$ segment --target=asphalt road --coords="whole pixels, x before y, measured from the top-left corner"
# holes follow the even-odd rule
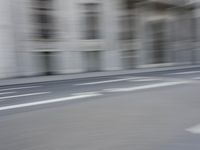
[[[183,70],[136,74],[96,78],[49,82],[8,86],[0,87],[0,150],[200,150],[200,70],[183,69]]]

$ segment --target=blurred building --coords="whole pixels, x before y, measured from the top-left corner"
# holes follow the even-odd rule
[[[1,14],[0,25],[0,62],[0,78],[8,77],[23,76],[61,74],[97,71],[105,71],[131,69],[145,67],[151,67],[197,63],[200,61],[200,32],[199,21],[200,11],[198,1],[184,0],[0,0],[0,7]]]

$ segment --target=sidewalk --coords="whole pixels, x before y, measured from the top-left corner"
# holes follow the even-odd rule
[[[28,77],[15,78],[3,79],[0,80],[0,86],[13,85],[20,84],[35,83],[53,81],[67,80],[80,79],[96,77],[106,77],[116,75],[125,75],[142,73],[159,72],[165,71],[169,71],[185,69],[192,69],[199,68],[200,70],[200,65],[188,65],[186,66],[179,66],[156,68],[148,68],[129,70],[114,71],[98,72],[83,73],[75,74],[60,75],[46,76]]]

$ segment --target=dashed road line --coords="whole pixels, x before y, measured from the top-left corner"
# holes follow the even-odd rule
[[[3,92],[1,93],[0,94],[1,95],[13,94],[17,92]]]
[[[5,91],[15,90],[28,89],[42,87],[40,86],[28,86],[26,87],[20,87],[10,88],[4,89],[0,89],[0,92]]]
[[[200,77],[195,77],[192,79],[196,80],[200,80]]]
[[[103,91],[110,92],[125,92],[134,91],[148,89],[156,88],[160,87],[164,87],[177,85],[189,83],[188,81],[182,81],[178,82],[169,82],[161,83],[146,85],[141,86],[137,86],[125,88],[120,88],[106,89]]]
[[[89,95],[102,95],[101,92],[102,91],[97,91],[93,92],[88,92],[76,93],[72,94],[72,96],[76,96]]]
[[[38,92],[36,93],[32,93],[26,94],[16,95],[8,96],[0,97],[0,99],[1,101],[7,99],[15,98],[22,97],[32,96],[39,95],[48,94],[51,92]]]
[[[116,79],[112,80],[108,80],[93,82],[89,82],[85,83],[73,84],[76,86],[93,85],[102,84],[107,83],[111,83],[125,81],[134,80],[147,78],[145,77],[132,77],[128,78]]]
[[[145,79],[132,80],[130,81],[133,82],[145,82],[156,81],[160,81],[162,79],[150,78],[143,78]]]
[[[200,134],[200,125],[195,125],[197,126],[194,126],[190,128],[186,129],[186,131],[187,131],[194,134]]]
[[[103,94],[97,93],[83,94],[82,92],[82,95],[79,95],[67,97],[58,98],[49,100],[45,100],[36,102],[27,103],[14,105],[8,106],[0,107],[0,111],[9,110],[20,108],[35,106],[43,105],[45,104],[49,104],[61,102],[73,100],[78,99],[80,99],[94,97],[102,95]]]
[[[185,75],[183,74],[187,75],[185,74],[191,74],[200,73],[200,71],[187,71],[189,72],[185,72],[171,73],[167,74],[170,75]]]

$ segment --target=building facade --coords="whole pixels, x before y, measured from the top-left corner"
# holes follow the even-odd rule
[[[0,32],[2,36],[0,38],[0,55],[1,59],[0,68],[0,78],[24,76],[63,74],[98,71],[103,71],[122,70],[146,67],[151,67],[198,63],[200,60],[200,36],[199,19],[200,11],[198,1],[193,2],[188,0],[11,0],[1,0],[0,5],[1,16],[0,25]]]

